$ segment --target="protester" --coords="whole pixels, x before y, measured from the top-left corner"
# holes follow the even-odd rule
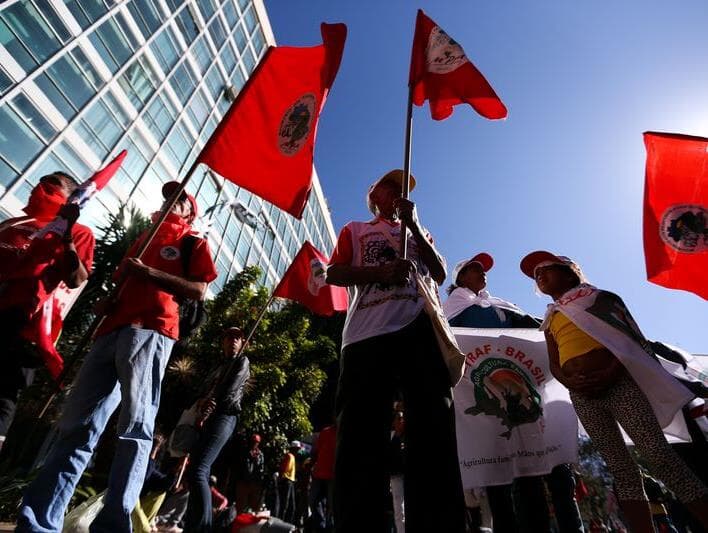
[[[58,427],[59,437],[38,475],[26,491],[18,519],[17,531],[61,531],[64,513],[77,483],[87,465],[112,413],[121,404],[117,430],[118,437],[103,508],[92,524],[92,532],[124,533],[130,531],[130,513],[136,505],[145,474],[151,447],[155,417],[158,409],[161,383],[172,346],[179,335],[178,298],[203,299],[209,282],[216,278],[216,272],[206,240],[193,236],[191,224],[197,215],[197,204],[193,196],[183,193],[174,205],[141,259],[131,257],[146,235],[142,235],[129,251],[115,276],[125,279],[116,301],[107,303],[106,315],[66,402]],[[186,271],[180,259],[181,248],[192,238],[190,262]],[[168,198],[178,184],[172,181],[163,187],[163,197]]]
[[[212,517],[212,504],[209,478],[212,466],[224,446],[233,435],[241,409],[244,387],[250,376],[250,360],[240,352],[244,341],[244,334],[239,327],[230,327],[222,334],[222,350],[227,366],[220,365],[215,371],[211,380],[206,380],[210,387],[206,395],[200,401],[203,423],[198,441],[190,454],[191,459],[189,473],[190,496],[188,509],[185,521],[187,531],[197,533],[211,531]]]
[[[391,406],[395,387],[400,387],[406,407],[406,447],[407,468],[405,481],[406,527],[411,531],[442,531],[453,533],[464,531],[465,507],[458,461],[450,374],[442,357],[430,319],[424,309],[424,300],[419,294],[414,272],[439,284],[445,280],[445,265],[418,219],[414,203],[401,197],[402,170],[394,170],[381,177],[368,190],[367,203],[375,218],[367,222],[350,222],[342,229],[327,271],[327,283],[348,287],[349,305],[343,333],[337,401],[338,429],[334,503],[337,532],[360,531],[385,531],[389,496],[389,479],[386,461],[390,438]],[[399,258],[401,223],[407,228],[408,259]],[[430,450],[436,450],[436,461],[430,459]]]
[[[294,520],[296,502],[295,497],[296,463],[295,455],[299,450],[302,444],[298,441],[292,441],[284,455],[280,463],[277,488],[278,492],[279,510],[277,517],[292,524]]]
[[[149,533],[155,529],[153,525],[160,509],[166,497],[167,492],[175,482],[175,475],[163,473],[158,466],[158,460],[159,454],[165,442],[165,437],[157,432],[153,438],[153,447],[149,459],[146,473],[139,500],[131,515],[134,533]]]
[[[546,476],[528,476],[517,478],[512,483],[486,487],[486,493],[493,518],[494,530],[508,533],[546,531],[550,530],[550,511],[547,504],[545,480],[552,497],[560,532],[565,533],[583,532],[583,523],[574,495],[575,482],[569,465],[558,465]],[[526,313],[513,303],[491,295],[487,289],[487,274],[494,265],[493,257],[483,251],[468,259],[458,262],[453,271],[453,282],[448,289],[449,296],[443,307],[451,326],[478,328],[538,328],[540,321]],[[496,440],[496,435],[475,435],[476,439],[492,438]]]
[[[163,533],[182,533],[183,529],[180,527],[187,509],[189,496],[189,490],[184,486],[180,484],[165,499],[159,511],[156,521],[158,530]]]
[[[261,507],[263,491],[263,484],[265,472],[264,455],[260,448],[261,437],[257,434],[253,434],[250,438],[250,447],[241,458],[239,472],[239,477],[236,481],[236,506],[239,513],[249,511],[255,513],[259,512]]]
[[[89,228],[78,223],[79,205],[65,204],[68,198],[78,185],[74,178],[63,172],[57,171],[42,177],[31,192],[28,203],[24,208],[25,216],[8,219],[0,224],[0,334],[4,347],[3,367],[0,376],[0,450],[15,414],[18,398],[21,392],[33,382],[36,368],[43,364],[31,341],[37,342],[43,320],[52,319],[44,310],[45,303],[50,306],[49,312],[54,311],[51,300],[61,281],[69,288],[77,288],[87,279],[92,265],[95,238]],[[65,218],[68,225],[62,235],[51,232],[35,240],[32,235],[58,216]],[[55,377],[60,371],[60,361],[46,361]]]
[[[228,498],[219,491],[217,486],[218,482],[217,476],[211,475],[208,480],[209,488],[211,495],[211,505],[210,510],[212,514],[216,514],[222,511],[228,507]]]
[[[578,265],[568,258],[543,251],[529,253],[521,262],[521,271],[535,280],[539,290],[553,298],[541,327],[546,334],[551,372],[570,392],[571,399],[580,420],[613,475],[620,506],[631,530],[639,532],[652,531],[652,521],[639,469],[626,448],[618,423],[627,432],[641,456],[647,460],[654,472],[676,495],[704,526],[708,526],[708,490],[669,446],[662,431],[686,403],[692,399],[693,394],[664,370],[654,357],[649,344],[642,334],[621,299],[615,294],[600,290],[587,283]]]
[[[471,258],[458,262],[455,267],[452,274],[453,283],[448,287],[447,291],[449,296],[443,305],[443,309],[451,326],[458,327],[493,328],[537,328],[540,323],[537,319],[525,313],[514,304],[503,299],[491,296],[487,288],[487,273],[493,266],[494,262],[492,256],[483,252]]]
[[[310,521],[312,531],[330,531],[333,526],[333,516],[332,501],[336,439],[336,428],[335,424],[330,424],[321,429],[314,445],[313,454],[312,480],[309,503],[312,513]]]

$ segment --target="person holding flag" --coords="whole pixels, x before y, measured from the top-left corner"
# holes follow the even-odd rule
[[[239,414],[245,385],[250,377],[250,363],[248,357],[243,354],[244,334],[239,327],[229,327],[222,333],[222,351],[226,365],[216,367],[208,380],[209,388],[197,404],[201,409],[201,417],[197,425],[201,425],[199,439],[191,451],[188,477],[190,490],[189,500],[185,522],[185,529],[190,532],[199,533],[209,533],[212,529],[212,501],[209,480],[212,466],[224,446],[231,438],[235,430]]]
[[[163,186],[164,208],[173,205],[140,259],[133,257],[150,231],[143,233],[129,250],[116,274],[121,287],[115,300],[106,303],[105,317],[98,329],[92,348],[86,357],[66,403],[58,425],[59,437],[36,478],[26,490],[18,517],[17,532],[61,531],[64,514],[76,486],[113,412],[121,404],[117,430],[118,440],[102,509],[91,526],[91,532],[129,533],[131,529],[130,515],[136,504],[144,478],[152,443],[154,423],[159,404],[161,383],[172,347],[179,335],[178,297],[203,301],[207,286],[217,275],[207,242],[195,236],[191,226],[197,215],[197,204],[194,197],[186,193],[180,194],[172,204],[179,182],[169,182]],[[183,254],[189,255],[189,261],[184,261]],[[160,214],[155,213],[154,220],[159,220]]]
[[[536,281],[539,290],[553,298],[553,303],[549,305],[541,329],[546,333],[551,373],[567,388],[579,419],[613,475],[618,500],[632,532],[653,531],[651,515],[639,468],[627,450],[618,423],[625,430],[634,443],[637,450],[649,463],[654,472],[701,523],[704,528],[708,528],[708,489],[678,456],[668,443],[661,428],[669,430],[675,417],[682,417],[681,408],[696,396],[664,370],[622,300],[615,294],[601,290],[587,283],[578,265],[569,258],[544,251],[535,251],[524,257],[520,265],[522,272]]]
[[[62,323],[54,299],[55,290],[63,282],[70,290],[81,286],[88,278],[92,265],[95,240],[91,229],[77,222],[80,207],[67,201],[79,185],[71,175],[58,171],[40,178],[39,183],[32,189],[24,216],[9,219],[0,224],[0,335],[4,344],[3,370],[0,374],[0,449],[14,417],[20,392],[33,382],[36,369],[44,362],[55,379],[61,371],[62,361],[54,349],[53,343]],[[57,217],[65,221],[61,232],[49,232],[37,238],[38,233]]]
[[[445,280],[445,264],[433,245],[432,238],[420,224],[414,203],[400,196],[405,172],[395,169],[380,177],[369,189],[366,201],[375,218],[365,222],[349,222],[342,230],[326,271],[326,283],[349,288],[349,305],[343,333],[336,407],[338,424],[334,498],[334,519],[336,532],[386,531],[389,482],[386,460],[390,437],[390,409],[396,387],[400,387],[406,407],[407,435],[405,487],[406,528],[412,531],[463,532],[465,527],[465,506],[458,460],[450,375],[419,293],[415,273],[431,278],[439,285]],[[403,225],[407,233],[408,259],[400,259],[398,248]],[[416,182],[411,175],[411,189]]]

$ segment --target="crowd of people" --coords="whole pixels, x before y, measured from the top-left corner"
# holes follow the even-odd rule
[[[469,511],[470,501],[484,494],[494,532],[585,531],[577,503],[573,465],[559,464],[544,476],[520,477],[505,485],[463,490],[457,450],[453,389],[460,374],[442,354],[440,316],[452,326],[482,328],[539,328],[545,333],[551,373],[568,391],[579,418],[609,468],[622,517],[631,532],[652,532],[654,522],[640,468],[627,450],[619,426],[631,437],[639,454],[694,518],[694,528],[708,528],[708,489],[705,484],[706,454],[699,458],[699,472],[694,472],[667,442],[662,430],[677,414],[694,406],[702,391],[691,390],[664,370],[619,296],[590,285],[578,265],[567,257],[544,251],[532,252],[521,259],[520,268],[551,301],[544,319],[533,317],[511,302],[489,295],[486,278],[495,261],[488,253],[479,253],[455,266],[445,306],[425,289],[445,283],[446,264],[420,220],[415,204],[401,195],[404,172],[395,169],[372,183],[366,200],[374,219],[347,223],[340,233],[326,273],[327,283],[347,287],[350,298],[344,327],[334,422],[321,429],[311,452],[299,441],[291,441],[273,475],[267,473],[259,434],[245,439],[236,467],[214,478],[214,464],[236,434],[250,363],[244,352],[244,332],[234,325],[222,332],[223,360],[208,377],[195,407],[195,436],[187,457],[177,460],[166,455],[163,438],[154,434],[163,376],[174,343],[179,339],[179,301],[204,299],[208,284],[218,276],[206,241],[191,228],[199,210],[195,198],[183,191],[139,260],[134,254],[148,234],[139,236],[114,275],[121,289],[97,309],[104,318],[69,394],[58,423],[59,437],[24,495],[17,522],[17,532],[61,532],[67,507],[113,412],[119,409],[115,451],[101,508],[91,526],[91,532],[169,531],[206,532],[261,523],[266,509],[281,521],[270,520],[272,528],[302,527],[312,531],[363,532],[463,532],[482,527]],[[5,341],[5,370],[0,377],[0,440],[4,440],[22,390],[31,384],[35,369],[41,365],[36,334],[59,283],[76,288],[90,276],[94,242],[90,229],[78,223],[79,208],[66,202],[77,182],[61,171],[43,177],[33,190],[24,215],[0,224],[0,323]],[[67,220],[66,230],[34,238],[36,232],[58,215]],[[162,191],[170,199],[178,184],[170,181]],[[403,241],[408,254],[399,253]]]

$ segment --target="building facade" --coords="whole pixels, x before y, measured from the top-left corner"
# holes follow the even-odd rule
[[[55,170],[65,170],[83,181],[123,149],[129,153],[118,174],[85,208],[80,221],[96,229],[106,223],[106,212],[115,212],[122,203],[134,204],[147,214],[160,208],[162,183],[183,177],[269,45],[276,44],[262,0],[7,0],[0,5],[0,218],[19,215],[39,177]],[[326,254],[331,251],[336,237],[323,193],[315,173],[313,190],[301,222],[201,166],[186,189],[196,196],[203,214],[200,223],[207,231],[220,277],[211,285],[214,292],[246,265],[258,264],[264,272],[261,282],[270,287],[275,286],[306,238]]]

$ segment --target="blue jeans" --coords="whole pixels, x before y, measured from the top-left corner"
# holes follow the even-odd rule
[[[131,533],[130,515],[137,502],[144,479],[152,443],[154,423],[159,404],[161,382],[174,340],[154,331],[127,326],[98,337],[85,360],[65,405],[58,426],[59,436],[38,475],[25,492],[16,531],[39,533],[61,533],[65,512],[76,485],[88,463],[112,413],[121,404],[117,430],[118,440],[108,482],[103,508],[90,527],[91,533]]]
[[[190,454],[192,462],[189,477],[190,496],[185,521],[185,531],[191,533],[207,533],[212,531],[212,501],[209,480],[211,468],[224,446],[231,437],[236,427],[237,417],[233,415],[215,413],[208,418],[201,432],[199,440]]]

